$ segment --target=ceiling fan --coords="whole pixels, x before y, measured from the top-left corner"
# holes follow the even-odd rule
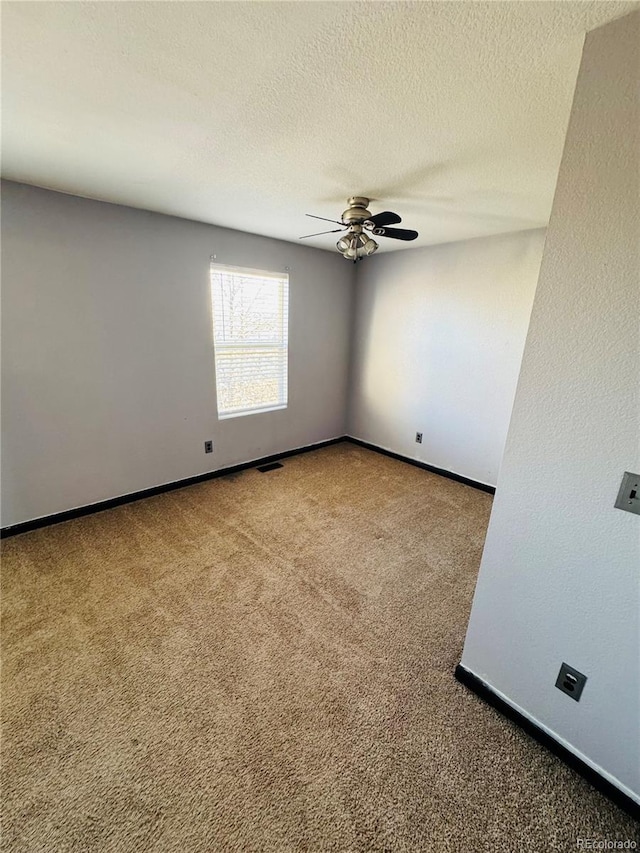
[[[413,230],[387,227],[400,223],[402,218],[397,214],[389,211],[384,211],[373,216],[367,208],[370,199],[363,197],[352,197],[347,200],[348,208],[342,213],[341,220],[333,220],[310,214],[306,214],[307,216],[338,224],[343,227],[300,237],[299,240],[330,233],[345,232],[338,241],[336,245],[338,250],[345,258],[356,262],[366,256],[374,253],[379,247],[377,242],[371,238],[367,232],[371,232],[374,236],[381,236],[406,241],[415,240],[418,236],[418,232]]]

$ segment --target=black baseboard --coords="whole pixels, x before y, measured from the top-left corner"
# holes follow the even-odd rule
[[[323,448],[344,441],[344,437],[337,437],[316,444],[290,450],[251,461],[182,479],[95,503],[12,525],[0,529],[0,538],[5,538],[109,509],[171,491],[267,464],[289,457]]]
[[[455,672],[456,679],[494,708],[517,725],[530,736],[588,781],[596,789],[636,820],[640,820],[640,805],[542,729],[506,702],[493,691],[491,687],[462,665],[457,665]]]
[[[495,488],[490,486],[384,449],[359,439],[348,436],[340,436],[316,444],[294,449],[247,462],[149,488],[84,506],[67,510],[50,515],[0,528],[0,538],[5,538],[106,510],[167,492],[253,468],[270,464],[279,460],[346,441],[433,473],[456,481],[491,494],[495,494]]]
[[[346,435],[345,440],[365,448],[406,463],[430,472],[469,486],[493,495],[496,491],[495,487],[485,484],[476,481],[454,473],[402,455],[385,449],[359,439]]]

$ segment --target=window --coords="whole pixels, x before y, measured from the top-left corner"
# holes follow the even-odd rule
[[[211,282],[218,416],[224,418],[286,408],[288,399],[288,275],[211,264]]]

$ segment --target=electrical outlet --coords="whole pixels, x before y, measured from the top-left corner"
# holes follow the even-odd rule
[[[212,453],[213,451],[213,441],[205,441],[204,443],[205,453]]]
[[[588,677],[563,662],[561,666],[555,686],[576,701],[579,701],[585,684]]]
[[[421,432],[416,432],[416,436],[415,439],[416,443],[420,443],[421,445],[423,438],[423,433]]]

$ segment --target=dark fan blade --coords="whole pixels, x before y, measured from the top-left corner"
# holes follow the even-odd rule
[[[397,214],[389,211],[385,211],[372,216],[368,221],[373,223],[377,228],[400,223],[402,221],[400,216]]]
[[[338,229],[333,229],[328,231],[322,232],[318,232],[314,234],[309,235],[305,235],[301,237],[298,238],[301,239],[305,239],[311,237],[318,236],[329,233],[335,233],[341,231],[346,230],[346,226],[342,228]]]
[[[304,214],[310,217],[320,219],[324,221],[333,222],[334,222],[338,224],[345,224],[341,222],[342,221],[329,219],[322,217],[310,214]]]
[[[413,230],[379,227],[373,228],[373,234],[377,236],[382,236],[405,241],[410,241],[415,240],[418,236],[418,232]]]

